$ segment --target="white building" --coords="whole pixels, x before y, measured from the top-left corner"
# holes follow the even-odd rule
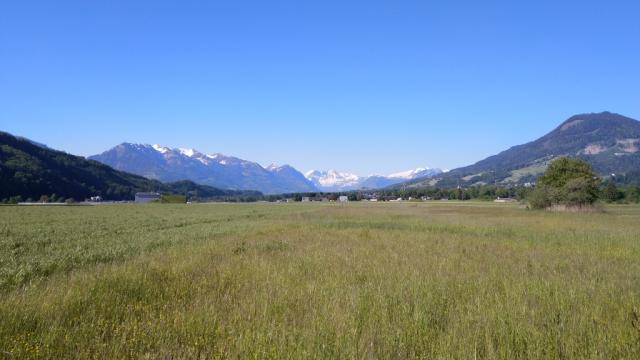
[[[349,201],[348,198],[348,196],[342,195],[340,197],[339,195],[338,202],[345,203]]]

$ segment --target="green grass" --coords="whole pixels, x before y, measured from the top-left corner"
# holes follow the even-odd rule
[[[605,214],[534,213],[509,204],[434,202],[430,203],[310,204],[233,204],[55,207],[0,207],[0,357],[15,358],[331,358],[537,358],[640,359],[640,207],[623,206],[608,207]]]

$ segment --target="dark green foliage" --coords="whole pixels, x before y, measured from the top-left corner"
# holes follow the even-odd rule
[[[529,199],[530,204],[533,208],[540,209],[549,207],[553,205],[564,205],[574,207],[588,206],[594,203],[598,198],[598,190],[599,180],[591,168],[589,164],[582,160],[563,157],[552,162],[545,173],[539,179],[538,185],[534,191],[530,194]]]
[[[560,202],[568,206],[576,207],[577,206],[587,206],[593,204],[598,198],[598,190],[597,183],[594,183],[591,179],[579,178],[569,179],[563,187],[559,198]]]
[[[142,177],[116,171],[105,165],[76,156],[35,145],[31,142],[23,139],[19,139],[7,133],[0,132],[0,189],[0,198],[7,198],[19,195],[26,198],[42,199],[43,195],[47,196],[46,201],[59,197],[76,199],[81,200],[91,196],[99,195],[106,199],[132,199],[136,191],[156,191],[162,189],[163,185],[159,182],[146,179]]]
[[[528,194],[527,199],[531,207],[535,209],[544,209],[549,207],[553,205],[554,201],[557,197],[556,190],[548,186],[538,186],[535,190]]]
[[[605,187],[602,192],[602,197],[605,201],[610,202],[615,202],[620,200],[624,198],[624,193],[619,190],[616,185],[613,181],[609,181]]]
[[[570,181],[576,179],[585,179],[592,182],[597,185],[597,178],[591,167],[587,162],[577,159],[572,159],[567,157],[563,157],[552,162],[544,174],[538,180],[538,185],[544,185],[556,188],[562,188]]]
[[[527,198],[531,193],[533,190],[533,188],[531,187],[527,187],[521,186],[516,189],[516,198],[521,201],[527,199]]]
[[[13,196],[7,199],[6,203],[11,204],[16,204],[22,201],[22,197],[19,195],[17,196]]]
[[[415,200],[426,198],[430,200],[440,200],[444,199],[453,200],[469,200],[473,199],[486,200],[494,200],[498,197],[507,198],[514,198],[523,199],[517,195],[527,193],[531,190],[523,186],[516,186],[502,187],[491,185],[478,185],[465,188],[464,187],[447,189],[448,188],[425,187],[417,188],[413,187],[405,189],[388,188],[379,190],[363,191],[355,191],[332,193],[313,192],[309,193],[298,193],[274,195],[265,196],[265,200],[270,201],[275,201],[285,199],[293,199],[298,202],[303,197],[308,197],[313,201],[319,201],[322,197],[330,200],[334,200],[341,195],[347,195],[350,201],[359,201],[364,199],[375,198],[382,201],[387,200],[394,200],[400,198],[404,200],[414,199]]]
[[[211,186],[196,184],[195,182],[187,180],[174,182],[165,184],[169,189],[169,193],[184,195],[188,200],[203,201],[207,201],[211,200],[218,201],[234,201],[247,202],[256,201],[262,198],[262,193],[257,191],[245,190],[227,190],[216,188]]]
[[[207,186],[201,186],[189,181],[184,181],[168,184],[120,171],[115,170],[108,166],[92,160],[43,147],[23,138],[17,138],[5,132],[0,132],[0,199],[17,203],[21,199],[39,199],[44,202],[57,201],[63,202],[67,199],[83,200],[92,196],[100,196],[106,200],[132,200],[136,192],[158,192],[166,194],[178,194],[205,199],[216,198],[232,198],[238,196],[242,199],[261,196],[260,192],[223,190]]]
[[[625,190],[624,194],[624,198],[627,202],[634,203],[639,203],[640,201],[640,186],[630,186]]]

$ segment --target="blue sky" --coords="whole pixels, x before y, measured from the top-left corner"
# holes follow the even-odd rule
[[[205,152],[221,152],[266,164],[288,163],[302,170],[335,168],[363,174],[392,172],[422,166],[452,168],[469,164],[509,147],[542,136],[572,114],[607,110],[640,119],[640,1],[325,1],[10,1],[0,2],[0,128],[79,155],[97,154],[123,141],[193,147]]]

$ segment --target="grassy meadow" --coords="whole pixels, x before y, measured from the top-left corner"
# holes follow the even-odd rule
[[[441,202],[405,203],[297,204],[178,204],[32,207],[0,206],[0,358],[266,358],[281,359],[324,358],[465,359],[568,358],[591,359],[640,359],[640,206],[611,206],[603,213],[578,214],[528,211],[511,204]]]

